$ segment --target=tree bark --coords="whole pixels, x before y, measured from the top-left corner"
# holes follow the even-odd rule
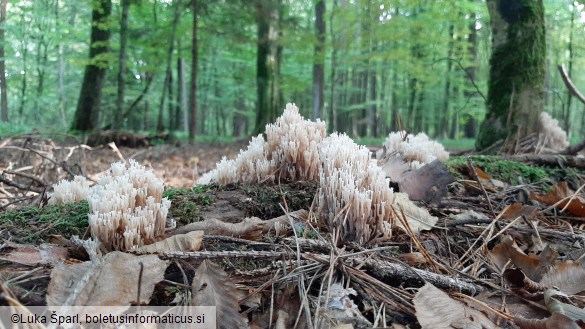
[[[185,63],[183,58],[179,57],[177,60],[177,89],[176,114],[175,114],[177,122],[177,129],[181,129],[184,131],[188,131],[188,117],[186,109],[187,107],[186,89],[185,82]]]
[[[330,131],[338,131],[337,122],[337,101],[338,91],[336,90],[337,80],[336,74],[337,68],[337,55],[339,44],[339,40],[334,29],[334,15],[336,10],[338,6],[338,1],[334,0],[333,5],[330,16],[330,36],[332,44],[331,57],[330,90],[330,97],[328,117],[327,119],[330,127]]]
[[[112,7],[111,0],[99,0],[93,2],[90,43],[89,52],[89,61],[85,68],[83,81],[73,123],[70,129],[80,131],[90,131],[97,127],[99,115],[102,90],[107,70],[107,62],[102,58],[109,50],[110,29],[109,31],[107,21],[111,13]]]
[[[326,9],[324,0],[318,0],[315,6],[315,23],[316,43],[314,49],[313,78],[313,119],[322,118],[324,102],[324,80],[325,72],[324,68],[325,56],[325,39],[326,27],[324,18]]]
[[[257,108],[255,129],[253,134],[258,134],[264,132],[266,124],[274,121],[277,116],[277,109],[280,97],[279,84],[279,76],[280,58],[282,49],[277,45],[278,37],[279,9],[282,0],[259,0],[256,5],[257,13],[257,66],[256,78],[257,86]]]
[[[516,142],[529,135],[538,131],[538,115],[543,111],[546,49],[545,39],[544,8],[542,0],[488,0],[487,4],[491,19],[492,37],[492,51],[490,63],[486,117],[480,128],[476,144],[476,148],[480,150],[488,147],[499,140],[505,140],[501,152],[510,153],[515,151]]]
[[[574,31],[574,25],[575,13],[576,9],[574,6],[571,12],[570,28],[569,35],[569,39],[567,47],[568,57],[568,76],[573,76],[573,71],[574,53],[573,49]],[[569,89],[567,92],[567,99],[566,103],[564,107],[563,120],[563,127],[567,133],[569,138],[570,128],[571,107],[572,101],[572,94]]]
[[[179,24],[180,11],[179,10],[181,5],[180,1],[172,3],[175,7],[174,13],[171,33],[168,48],[165,74],[165,78],[163,87],[163,91],[160,102],[157,123],[157,131],[160,132],[164,131],[165,127],[164,122],[164,115],[163,117],[164,110],[165,100],[172,100],[172,58],[176,36],[177,25]],[[172,105],[168,103],[169,115],[169,126],[168,128],[172,130]]]
[[[8,112],[7,89],[6,73],[5,62],[5,30],[4,26],[6,19],[7,0],[1,0],[0,3],[0,112],[1,122],[9,122]]]
[[[192,0],[193,23],[192,30],[192,65],[191,72],[190,91],[188,132],[189,140],[192,144],[195,140],[196,130],[196,117],[197,103],[196,99],[197,95],[197,80],[198,58],[198,42],[197,38],[198,26],[198,20],[197,16],[198,12],[198,0]]]
[[[124,119],[123,117],[124,111],[125,84],[125,80],[127,68],[126,63],[127,42],[128,36],[128,16],[130,4],[130,0],[122,0],[121,3],[122,11],[120,21],[120,47],[118,61],[119,66],[117,82],[117,93],[116,108],[113,122],[112,123],[112,127],[116,130],[122,128]]]

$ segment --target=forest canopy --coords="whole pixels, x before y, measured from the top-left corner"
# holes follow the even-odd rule
[[[2,112],[2,135],[32,130],[71,127],[80,104],[86,66],[98,68],[104,73],[102,88],[90,87],[86,92],[93,96],[101,91],[98,116],[92,129],[120,129],[130,131],[169,131],[187,137],[189,117],[193,116],[196,135],[205,140],[226,140],[248,136],[280,114],[287,102],[295,102],[306,117],[320,117],[328,122],[330,131],[346,132],[356,138],[380,138],[401,128],[415,133],[423,131],[438,139],[475,138],[485,116],[491,41],[490,18],[485,1],[271,0],[238,1],[206,0],[124,0],[118,1],[2,0],[3,19],[1,32],[5,83],[0,83]],[[546,59],[544,110],[558,120],[574,141],[583,139],[583,106],[570,95],[556,69],[557,65],[564,65],[577,88],[584,89],[582,46],[585,36],[585,10],[581,1],[545,1]],[[89,40],[94,31],[108,31],[109,38]],[[99,24],[92,23],[92,13],[102,13]],[[96,3],[110,5],[110,13],[100,7]],[[90,57],[90,50],[104,49]],[[194,115],[189,115],[189,108],[196,108]]]

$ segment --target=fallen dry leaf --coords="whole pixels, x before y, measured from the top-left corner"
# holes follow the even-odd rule
[[[180,227],[175,231],[179,234],[185,233],[196,230],[200,231],[204,231],[205,235],[217,235],[241,237],[251,240],[259,240],[261,237],[264,224],[264,221],[256,217],[248,217],[239,223],[229,223],[223,222],[214,218],[209,218],[202,221],[193,223]]]
[[[501,238],[501,242],[491,250],[486,249],[485,253],[492,262],[500,271],[504,271],[504,267],[510,260],[511,266],[520,268],[532,281],[538,282],[546,272],[548,267],[553,264],[558,257],[558,255],[548,244],[545,250],[539,256],[533,255],[527,255],[521,250],[510,236],[506,235]]]
[[[551,316],[545,319],[525,319],[521,317],[517,317],[514,321],[521,329],[581,329],[585,327],[579,325],[568,317],[564,315],[557,313],[553,313]]]
[[[47,301],[48,306],[127,306],[137,299],[139,277],[141,273],[140,302],[148,302],[151,297],[155,284],[163,280],[165,271],[168,263],[160,259],[155,255],[136,255],[114,251],[92,261],[71,265],[58,264],[51,273],[51,281],[48,288]]]
[[[441,162],[437,160],[435,160],[427,164],[416,170],[405,172],[397,181],[399,185],[400,192],[408,194],[410,200],[417,201],[423,201],[429,203],[434,203],[440,201],[448,192],[448,185],[455,181],[454,177],[449,172],[448,168]]]
[[[499,327],[490,320],[485,314],[451,298],[447,294],[435,287],[429,283],[427,283],[419,289],[413,300],[416,312],[417,319],[423,329],[442,329],[465,328],[474,328],[495,329]]]
[[[203,231],[194,231],[184,234],[178,234],[152,244],[146,245],[136,249],[131,250],[134,252],[143,253],[161,253],[183,251],[196,251],[200,250],[204,234]]]
[[[409,198],[407,194],[403,193],[394,193],[395,199],[394,201],[396,209],[400,214],[400,210],[402,210],[408,221],[410,227],[414,233],[418,233],[422,230],[430,230],[435,225],[439,218],[431,215],[426,209],[419,207],[412,202]],[[403,226],[400,221],[396,221],[396,225],[403,228]]]
[[[564,293],[569,294],[577,294],[585,291],[585,268],[578,262],[567,261],[562,263],[557,264],[544,275],[540,283],[548,287],[555,287]]]
[[[32,266],[58,263],[68,258],[68,248],[51,244],[42,244],[38,246],[17,244],[9,242],[5,242],[0,255],[0,260],[18,263]]]
[[[519,203],[514,203],[507,206],[502,212],[499,217],[500,219],[510,221],[514,220],[519,217],[524,217],[529,220],[534,218],[538,211],[538,207],[534,206],[526,205]]]
[[[216,310],[217,322],[220,328],[249,328],[248,321],[239,313],[239,309],[237,289],[235,285],[229,278],[226,272],[218,265],[208,260],[204,260],[196,271],[192,284],[193,299],[190,306],[215,306]]]
[[[569,198],[575,194],[575,192],[571,190],[566,182],[562,182],[555,185],[550,191],[545,194],[538,194],[531,192],[530,197],[531,199],[545,204],[551,206],[558,202],[557,209],[566,209],[566,211],[578,217],[585,217],[585,198],[578,195],[573,198],[569,204]]]

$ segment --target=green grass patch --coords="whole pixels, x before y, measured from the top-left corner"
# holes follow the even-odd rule
[[[36,244],[48,241],[49,235],[61,235],[68,239],[73,235],[83,236],[88,226],[88,216],[89,208],[86,201],[70,203],[59,205],[50,205],[42,208],[30,207],[25,207],[0,213],[0,230],[4,239],[10,238],[13,242]]]
[[[213,203],[214,199],[213,195],[210,192],[210,185],[198,185],[191,188],[171,188],[163,192],[163,197],[167,197],[171,202],[170,214],[174,219],[179,221],[184,224],[195,222],[200,220],[200,214],[205,208],[207,206]]]

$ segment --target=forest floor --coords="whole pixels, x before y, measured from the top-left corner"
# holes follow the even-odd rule
[[[352,328],[438,328],[447,323],[455,327],[512,328],[577,328],[582,325],[585,284],[583,219],[585,215],[585,200],[580,192],[585,182],[584,166],[576,159],[559,158],[555,162],[546,157],[531,157],[529,162],[492,156],[453,157],[444,164],[454,179],[443,197],[430,203],[417,203],[438,219],[433,229],[416,234],[400,231],[390,241],[372,246],[362,246],[352,242],[331,244],[326,226],[311,220],[317,184],[309,182],[293,182],[276,186],[245,184],[193,187],[199,175],[212,169],[223,156],[233,159],[249,142],[223,144],[161,145],[139,148],[100,146],[63,145],[46,139],[27,136],[0,141],[0,305],[44,305],[69,295],[63,280],[75,280],[66,268],[89,264],[88,255],[72,242],[72,235],[87,236],[87,202],[48,207],[43,195],[51,184],[74,173],[95,180],[115,162],[134,158],[164,180],[167,190],[164,195],[172,201],[169,217],[178,221],[177,228],[170,236],[203,230],[206,234],[191,244],[204,247],[204,252],[168,250],[160,255],[167,265],[150,268],[143,258],[144,273],[130,270],[136,259],[153,255],[138,256],[125,253],[109,265],[115,275],[116,265],[124,265],[118,275],[126,279],[140,276],[145,297],[153,305],[192,304],[201,282],[222,289],[225,298],[214,301],[224,323],[218,323],[221,328],[240,327],[247,321],[252,328],[292,328],[297,321],[297,328],[340,328],[329,323],[344,322]],[[136,302],[135,296],[120,296],[120,287],[104,286],[107,279],[98,275],[95,279],[104,293],[80,297],[89,305],[106,304],[108,294]],[[164,280],[149,282],[158,267],[163,268]],[[294,230],[285,227],[293,221]]]

